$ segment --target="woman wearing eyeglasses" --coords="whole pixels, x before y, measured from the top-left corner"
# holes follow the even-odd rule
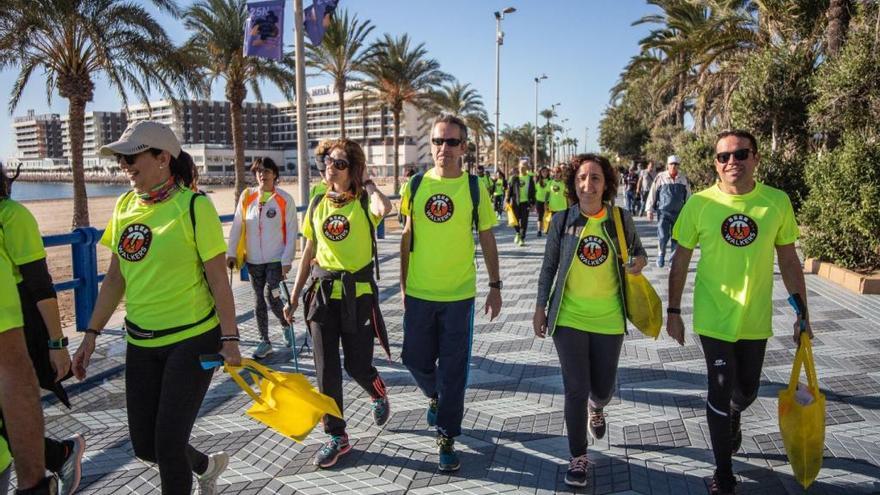
[[[326,194],[318,195],[311,201],[304,220],[303,234],[307,241],[298,269],[295,286],[285,313],[290,323],[302,296],[305,319],[314,343],[316,375],[320,391],[334,399],[343,412],[342,366],[339,354],[340,342],[345,359],[345,371],[371,396],[374,420],[377,426],[383,426],[390,416],[390,407],[384,383],[373,363],[374,339],[378,339],[390,361],[388,339],[378,302],[378,291],[373,274],[378,274],[378,262],[374,229],[391,208],[390,202],[366,176],[365,156],[360,146],[352,140],[338,139],[321,142],[315,151],[328,187]],[[331,438],[315,457],[314,464],[322,468],[330,468],[351,448],[344,420],[328,415],[323,420],[324,430]]]
[[[279,283],[286,278],[294,258],[297,232],[296,205],[291,195],[276,186],[280,176],[278,167],[272,159],[267,157],[257,157],[250,168],[257,181],[257,187],[246,189],[240,197],[230,232],[226,259],[228,268],[241,267],[245,262],[255,296],[255,316],[261,340],[253,355],[254,359],[263,359],[273,352],[268,330],[268,308],[270,308],[283,327],[284,336],[288,347],[293,345],[292,330],[287,326],[283,312],[284,302],[280,299]]]
[[[136,457],[158,464],[162,494],[191,494],[193,472],[197,477],[201,493],[215,493],[217,479],[228,463],[228,455],[222,452],[208,456],[189,445],[189,438],[199,409],[211,381],[213,371],[200,368],[199,355],[220,352],[231,366],[240,364],[234,303],[225,268],[226,244],[217,212],[208,199],[191,191],[192,157],[182,151],[178,140],[169,127],[156,121],[141,121],[128,126],[119,140],[100,149],[102,156],[115,156],[122,171],[128,175],[133,190],[120,197],[100,242],[114,252],[87,329],[73,360],[74,375],[84,380],[97,339],[121,300],[125,296],[127,344],[125,375],[126,406],[131,440]]]

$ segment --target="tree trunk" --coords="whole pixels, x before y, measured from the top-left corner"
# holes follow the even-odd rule
[[[231,129],[233,141],[234,156],[235,188],[234,204],[237,205],[241,194],[245,188],[246,181],[245,176],[245,169],[244,156],[245,146],[244,131],[242,121],[242,105],[246,95],[246,89],[243,83],[227,83],[227,98],[231,105]],[[298,121],[296,125],[302,125]],[[304,143],[297,143],[298,146]]]
[[[398,147],[400,128],[400,118],[401,110],[393,109],[392,111],[394,120],[393,121],[393,135],[392,139],[393,153],[393,173],[394,177],[393,186],[394,195],[399,194],[399,156]]]
[[[87,194],[85,186],[83,155],[85,100],[80,97],[73,96],[69,100],[69,115],[68,130],[70,138],[70,157],[73,182],[74,204],[72,223],[73,228],[90,226]]]
[[[836,57],[843,45],[846,38],[850,19],[850,4],[849,0],[831,0],[830,4],[826,13],[828,21],[826,32],[826,53],[829,58]]]
[[[338,99],[339,111],[340,138],[346,139],[345,118],[345,95],[346,87],[345,80],[343,79],[336,82],[336,90]]]

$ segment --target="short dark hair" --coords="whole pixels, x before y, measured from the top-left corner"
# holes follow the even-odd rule
[[[716,139],[715,146],[716,148],[719,141],[727,137],[733,136],[738,138],[745,139],[749,140],[753,153],[758,153],[758,146],[757,141],[753,134],[745,130],[741,129],[732,129],[723,131],[717,134]]]
[[[275,175],[276,183],[280,178],[280,174],[279,169],[276,164],[271,158],[267,157],[258,157],[254,159],[250,168],[251,173],[256,174],[259,169],[265,169],[272,170]]]
[[[437,116],[432,124],[430,132],[432,133],[437,124],[441,123],[450,124],[454,124],[458,126],[460,130],[460,137],[464,144],[468,142],[468,128],[464,121],[458,116],[451,114],[442,114]]]
[[[576,155],[565,168],[565,182],[567,186],[567,192],[568,198],[573,204],[579,202],[575,185],[577,171],[582,164],[586,162],[592,162],[597,164],[601,167],[605,181],[605,190],[602,195],[603,202],[610,202],[617,196],[618,175],[616,170],[610,163],[608,159],[600,155],[589,153]]]

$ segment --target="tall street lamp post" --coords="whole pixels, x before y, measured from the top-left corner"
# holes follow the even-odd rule
[[[494,149],[495,169],[498,170],[499,166],[499,148],[500,126],[500,50],[503,43],[504,34],[501,28],[501,22],[504,18],[505,14],[509,14],[515,12],[516,8],[512,7],[508,7],[502,10],[494,12],[496,23],[496,97],[495,120],[495,132]]]
[[[533,153],[533,168],[537,171],[538,163],[538,109],[539,103],[538,94],[539,84],[541,80],[547,79],[546,73],[534,78],[536,86],[535,93],[535,123],[534,130]]]
[[[552,126],[551,120],[555,113],[555,108],[562,105],[560,103],[556,103],[551,105],[550,110],[550,115],[547,120],[547,136],[548,140],[547,147],[551,166],[554,166],[556,162],[554,153],[553,138],[554,132]]]

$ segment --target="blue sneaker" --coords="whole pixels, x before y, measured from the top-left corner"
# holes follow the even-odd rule
[[[285,347],[291,348],[295,342],[295,337],[294,330],[292,325],[289,325],[283,328],[283,335],[285,342]]]
[[[662,253],[661,255],[659,255],[656,261],[656,263],[657,267],[662,268],[665,266],[665,257]]]
[[[454,448],[454,438],[442,435],[438,435],[437,440],[437,444],[439,448],[439,470],[445,472],[450,472],[457,471],[460,467],[460,462],[459,457]]]
[[[351,449],[347,433],[343,435],[334,435],[318,452],[314,460],[314,465],[323,468],[328,468],[333,466],[341,456],[349,452]]]
[[[372,406],[374,421],[377,426],[382,426],[386,423],[390,416],[390,403],[387,397],[380,397],[372,401]]]
[[[438,399],[434,398],[429,400],[429,404],[426,413],[426,419],[428,426],[432,427],[436,426],[437,422],[438,408]]]
[[[257,347],[253,355],[253,359],[262,359],[272,354],[273,352],[272,346],[269,342],[263,341]]]

